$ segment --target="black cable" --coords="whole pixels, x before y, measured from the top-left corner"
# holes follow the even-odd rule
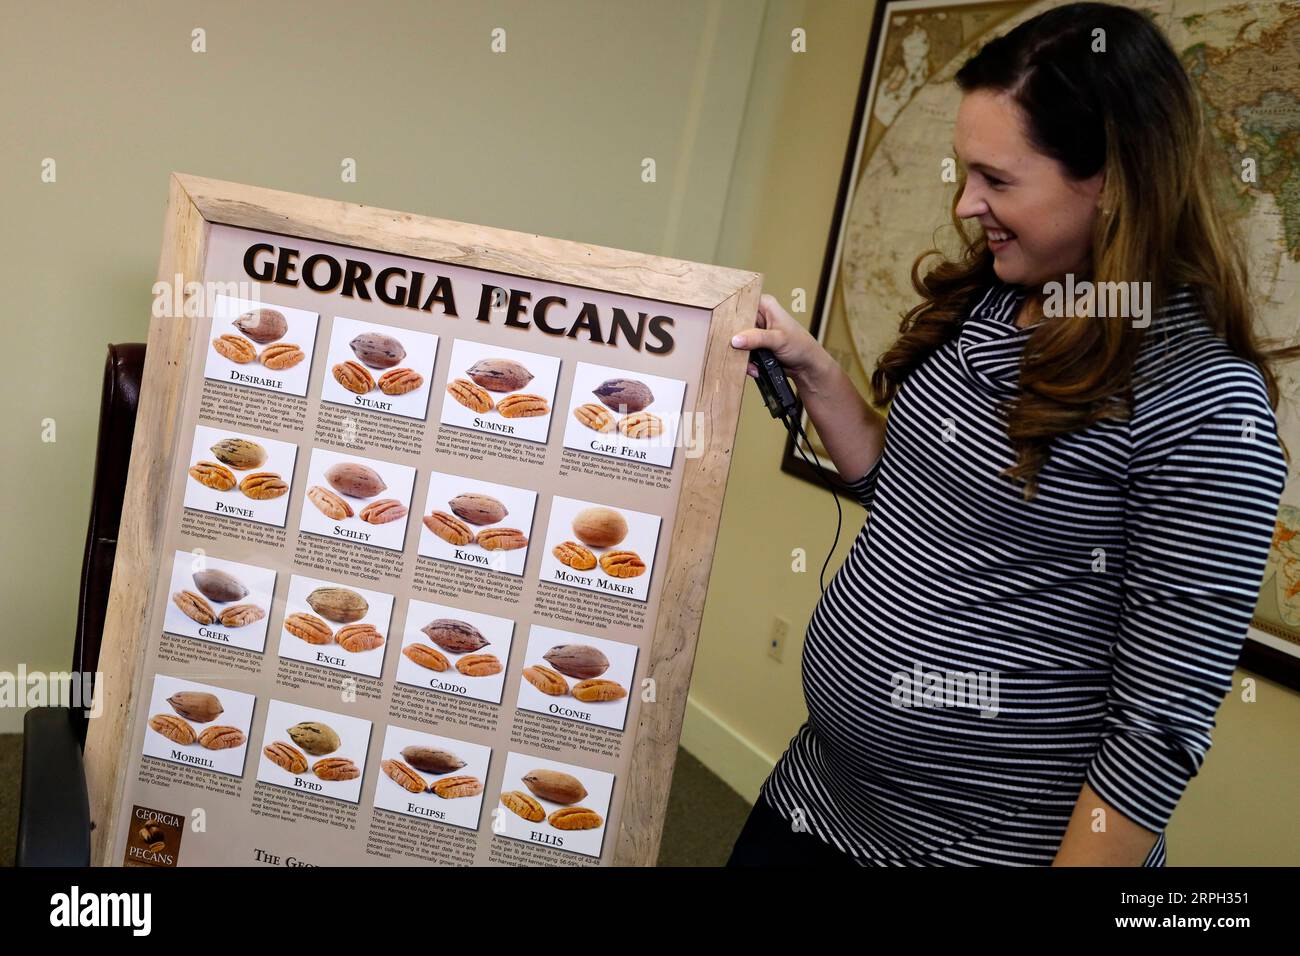
[[[837,523],[834,540],[821,569],[819,580],[821,592],[826,593],[825,572],[838,543],[841,534],[843,514],[838,491],[831,482],[802,426],[797,414],[793,413],[789,415],[782,415],[781,420],[794,439],[794,443],[796,450],[807,464],[816,472],[830,491],[837,507]],[[803,449],[800,439],[808,445],[816,464],[809,460]]]

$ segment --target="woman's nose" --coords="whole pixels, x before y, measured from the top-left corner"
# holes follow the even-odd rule
[[[955,210],[957,217],[962,219],[978,217],[985,214],[988,210],[987,204],[968,183],[962,192]]]

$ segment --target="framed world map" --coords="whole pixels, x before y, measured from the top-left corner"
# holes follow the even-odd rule
[[[909,277],[913,258],[930,246],[957,252],[949,217],[953,186],[937,174],[947,156],[960,94],[952,80],[956,71],[983,42],[1060,3],[1050,0],[995,2],[878,1],[813,314],[812,331],[866,396],[876,359],[896,338],[900,319],[917,301]],[[1160,0],[1131,6],[1150,11],[1173,44],[1200,93],[1231,191],[1231,214],[1244,220],[1260,336],[1266,347],[1300,344],[1300,2],[1221,2],[1217,0]],[[1280,386],[1279,429],[1295,459],[1281,505],[1263,584],[1240,666],[1300,690],[1300,373],[1300,362],[1275,366]],[[815,467],[802,458],[814,452],[832,477],[835,469],[808,415],[800,412],[809,443],[787,441],[781,469],[820,484]]]

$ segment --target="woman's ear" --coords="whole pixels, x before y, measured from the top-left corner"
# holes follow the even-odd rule
[[[1087,185],[1093,196],[1097,207],[1101,208],[1104,202],[1105,192],[1105,182],[1106,178],[1104,168],[1087,179]]]
[[[1105,188],[1106,177],[1104,168],[1087,180],[1088,188],[1092,193],[1095,205],[1102,215],[1110,215],[1110,210]]]

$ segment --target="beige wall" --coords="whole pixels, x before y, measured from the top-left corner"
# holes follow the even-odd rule
[[[764,6],[743,0],[656,3],[558,2],[471,3],[410,0],[357,5],[342,0],[192,5],[167,1],[114,4],[80,1],[27,5],[0,29],[0,116],[7,125],[0,164],[4,193],[4,328],[14,346],[2,383],[0,499],[5,533],[0,541],[1,669],[64,670],[70,662],[106,343],[146,339],[170,171],[180,171],[437,216],[700,260],[714,257]],[[0,731],[19,729],[21,714],[0,708]],[[191,30],[205,29],[207,53],[191,52]],[[506,53],[490,52],[491,30],[505,29]],[[341,182],[343,159],[356,159],[358,182]],[[56,160],[57,182],[41,183],[44,158]],[[657,181],[642,182],[642,159],[656,160]],[[41,441],[44,420],[54,419],[56,442]]]
[[[355,5],[332,2],[205,6],[136,3],[120,14],[91,3],[29,6],[0,33],[0,101],[9,127],[0,163],[7,203],[0,258],[5,264],[5,327],[28,359],[4,377],[3,513],[0,668],[63,669],[69,662],[104,343],[144,338],[168,176],[173,169],[441,216],[752,269],[766,273],[766,289],[788,303],[793,288],[815,292],[871,16],[869,0],[642,3],[390,3],[355,31]],[[802,632],[818,594],[817,572],[835,527],[830,496],[778,471],[784,433],[750,389],[742,419],[684,734],[686,746],[749,798],[805,715],[798,678]],[[1300,724],[1300,695],[1262,681],[1256,704],[1230,699],[1221,712],[1217,743],[1169,828],[1172,863],[1300,863],[1293,817],[1300,795],[1293,730]],[[847,502],[835,568],[861,525],[862,509]],[[791,623],[782,663],[765,654],[774,617]],[[788,36],[796,25],[808,31],[808,53],[791,55]],[[345,156],[358,159],[359,182],[341,184],[338,166]],[[489,30],[507,29],[507,54],[488,52]],[[206,27],[209,53],[190,53],[190,30]],[[641,183],[640,162],[648,155],[657,161],[658,183]],[[808,573],[791,572],[791,551],[800,546],[810,555]],[[58,184],[39,182],[40,161],[58,160]],[[57,421],[57,442],[40,442],[41,421]],[[14,729],[14,714],[0,712],[0,730]]]

